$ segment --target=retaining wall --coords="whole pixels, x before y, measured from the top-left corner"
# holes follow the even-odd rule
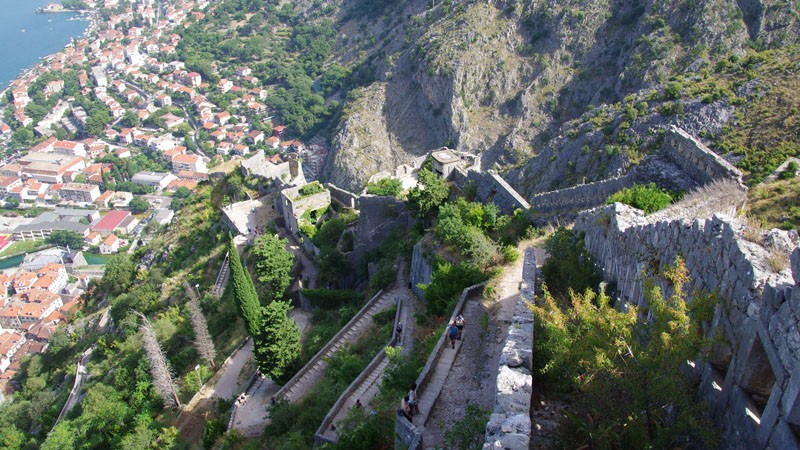
[[[735,218],[716,216],[692,220],[682,219],[647,218],[639,211],[621,204],[616,204],[580,213],[574,230],[585,233],[585,247],[596,259],[606,279],[616,282],[618,295],[623,304],[643,305],[642,275],[652,269],[672,264],[678,255],[683,256],[691,281],[684,287],[690,298],[697,293],[715,293],[719,298],[713,321],[707,325],[708,332],[718,340],[706,361],[698,361],[696,367],[700,380],[700,395],[723,434],[723,447],[732,449],[800,448],[794,429],[800,425],[800,288],[800,251],[796,232],[773,230],[756,235]],[[791,253],[791,263],[782,268],[777,255]],[[769,248],[752,240],[767,243]]]
[[[396,435],[395,440],[395,448],[406,448],[409,450],[419,450],[423,448],[422,430],[415,426],[404,417],[395,414],[395,431]],[[447,338],[446,333],[442,333],[430,355],[422,371],[416,380],[418,397],[420,398],[424,395],[428,395],[426,391],[430,377],[433,373],[439,359],[447,345]],[[458,315],[462,313],[464,305],[469,296],[481,293],[485,283],[481,283],[464,289],[458,303],[456,305],[450,318],[447,323],[452,323]],[[436,392],[432,394],[437,398],[441,392]]]

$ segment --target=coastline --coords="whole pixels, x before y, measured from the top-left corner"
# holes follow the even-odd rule
[[[21,80],[33,76],[36,71],[46,66],[52,60],[54,56],[63,51],[73,43],[73,40],[87,39],[97,29],[98,23],[98,10],[63,10],[61,11],[47,11],[42,13],[53,12],[62,12],[77,13],[79,17],[85,18],[88,23],[80,37],[74,37],[65,45],[61,49],[57,51],[41,57],[37,63],[21,70],[14,79],[10,80],[6,86],[0,88],[0,102],[10,89]]]

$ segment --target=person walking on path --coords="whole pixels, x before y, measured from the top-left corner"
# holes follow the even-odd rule
[[[463,315],[459,314],[457,317],[455,322],[458,330],[457,333],[457,340],[461,340],[462,338],[463,329],[464,329],[466,321],[463,316]]]
[[[455,319],[450,326],[448,328],[449,337],[451,342],[451,348],[453,348],[454,350],[455,342],[458,334],[458,330]]]
[[[418,403],[417,392],[416,393],[417,385],[415,381],[411,386],[408,395],[409,400],[409,404],[411,408],[413,414],[420,414],[420,411]]]

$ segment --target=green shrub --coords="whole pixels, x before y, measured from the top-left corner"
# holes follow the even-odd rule
[[[546,283],[553,295],[562,299],[568,298],[570,288],[580,292],[588,288],[596,289],[601,279],[594,264],[593,258],[585,251],[583,237],[576,234],[572,231],[561,226],[545,241],[545,248],[550,256],[542,266],[542,272]]]
[[[612,195],[607,199],[606,204],[611,204],[617,202],[623,203],[632,206],[641,210],[648,214],[655,212],[668,206],[673,200],[673,195],[663,190],[656,187],[655,183],[651,183],[647,185],[634,185],[633,187],[624,189]]]
[[[797,173],[798,165],[795,161],[791,161],[783,171],[779,175],[779,179],[783,180],[790,179],[795,177]]]
[[[367,185],[367,193],[372,195],[383,196],[390,196],[395,197],[399,195],[402,190],[402,184],[400,180],[395,178],[384,178]]]

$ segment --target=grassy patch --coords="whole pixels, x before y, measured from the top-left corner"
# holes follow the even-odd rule
[[[780,180],[764,185],[756,186],[748,192],[748,203],[749,207],[747,213],[751,217],[759,217],[763,229],[776,228],[800,230],[800,177],[786,180]]]
[[[19,254],[24,253],[29,253],[51,246],[48,244],[46,244],[44,240],[28,240],[24,241],[15,241],[8,247],[0,253],[0,257]]]

